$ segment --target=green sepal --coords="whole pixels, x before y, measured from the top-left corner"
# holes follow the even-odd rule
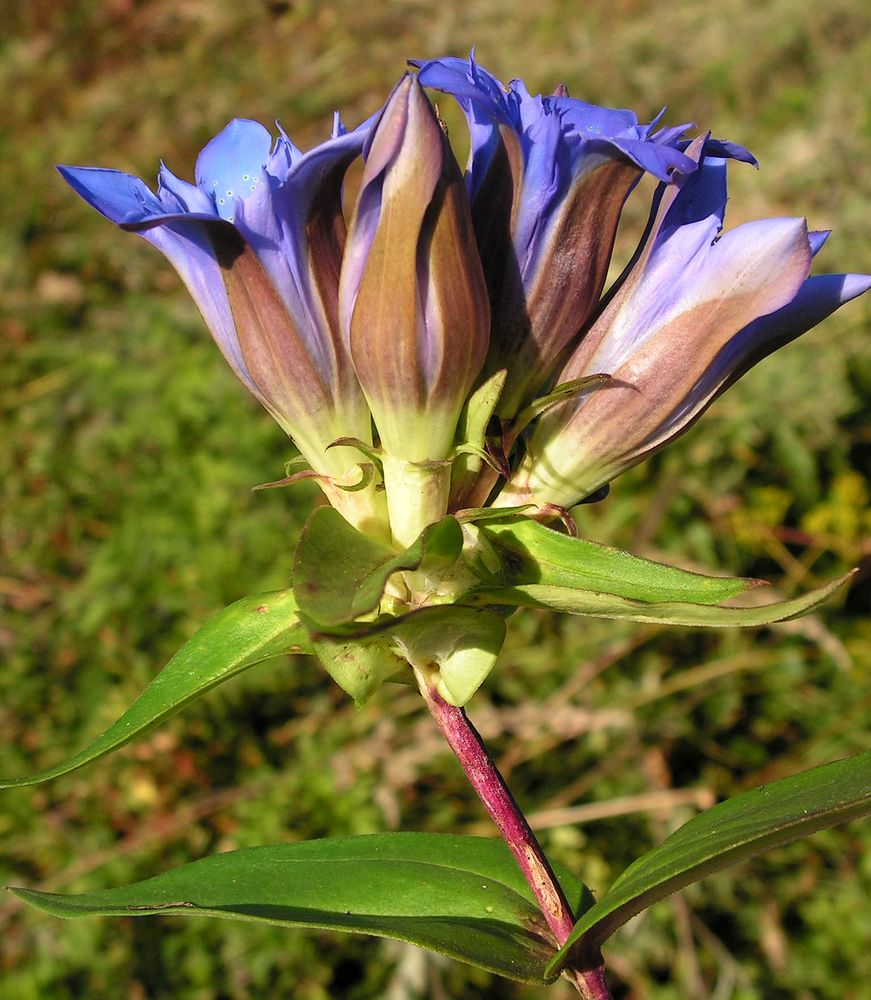
[[[357,492],[361,492],[369,487],[375,479],[376,471],[375,465],[371,462],[367,462],[356,465],[360,472],[360,477],[359,481],[350,484],[341,482],[334,477],[333,484],[336,488],[349,493]]]
[[[409,942],[517,981],[543,985],[546,967],[555,954],[555,946],[533,896],[507,847],[500,840],[424,833],[389,833],[250,848],[215,855],[172,869],[153,878],[127,886],[69,896],[14,887],[15,894],[41,910],[60,917],[173,915],[206,916],[295,927],[362,933]],[[590,892],[562,866],[553,865],[573,912],[582,913],[593,903]]]
[[[468,702],[492,670],[505,639],[506,627],[504,618],[496,612],[453,605],[421,609],[406,616],[390,629],[409,662],[419,668],[438,671],[437,689],[442,698],[450,704],[461,707]]]
[[[104,756],[147,732],[211,689],[246,669],[269,658],[288,653],[314,652],[306,631],[297,620],[297,605],[292,589],[244,598],[221,611],[205,625],[179,650],[130,707],[118,720],[84,749],[56,766],[27,777],[0,781],[0,788],[35,784],[64,774]]]
[[[501,473],[502,469],[486,449],[470,444],[457,445],[453,450],[454,457],[467,456],[472,456],[478,459],[481,464],[486,464],[497,473]]]
[[[546,587],[595,592],[649,603],[671,601],[693,604],[713,605],[761,585],[762,581],[736,578],[708,576],[644,559],[622,550],[560,533],[528,518],[503,523],[483,522],[479,532],[500,564],[495,577],[502,585],[512,586],[533,584]],[[488,583],[495,582],[492,576],[483,580]]]
[[[462,530],[455,518],[448,516],[426,528],[410,547],[399,554],[385,544],[356,530],[334,508],[324,506],[315,510],[304,527],[294,558],[293,580],[301,614],[318,632],[347,624],[377,609],[390,576],[396,572],[431,567],[437,568],[452,563],[459,557],[463,542]]]
[[[327,451],[337,447],[345,447],[352,448],[357,450],[370,459],[371,463],[380,471],[382,468],[382,460],[383,454],[382,449],[359,439],[354,437],[339,437],[327,446]]]
[[[497,404],[508,374],[506,369],[499,369],[471,394],[460,415],[455,438],[457,449],[452,469],[451,488],[451,509],[465,496],[476,480],[484,462],[490,463],[490,459],[483,457],[488,454],[486,444],[486,431]]]
[[[551,392],[534,400],[518,414],[511,427],[512,438],[516,438],[528,425],[531,421],[547,410],[561,403],[607,384],[613,381],[612,375],[604,373],[596,373],[559,384]]]
[[[661,899],[711,873],[848,820],[871,814],[871,750],[744,792],[694,817],[657,847],[636,860],[617,879],[607,894],[585,912],[548,969],[549,976],[558,974],[571,953],[575,959],[596,955],[601,944],[629,919]]]
[[[461,524],[472,523],[476,524],[487,523],[496,523],[506,521],[513,521],[517,516],[526,512],[535,507],[534,503],[507,508],[484,507],[480,508],[467,508],[456,511],[454,515]]]
[[[383,683],[404,669],[409,670],[408,662],[396,655],[393,642],[386,632],[369,637],[363,637],[347,640],[322,637],[315,639],[314,646],[317,657],[333,679],[354,701],[357,707],[362,707]]]
[[[305,616],[322,625],[342,623],[351,620],[376,606],[383,592],[383,584],[367,587],[371,578],[395,559],[395,552],[386,544],[355,529],[333,507],[326,506],[315,509],[304,526],[294,557],[293,579],[300,610]],[[369,601],[369,589],[374,593],[374,600]]]
[[[816,609],[851,579],[854,573],[849,573],[809,592],[791,599],[748,608],[725,607],[675,602],[643,602],[613,595],[553,586],[533,585],[499,588],[478,588],[463,597],[464,604],[547,608],[569,614],[661,624],[707,627],[753,627],[791,620],[803,616]]]

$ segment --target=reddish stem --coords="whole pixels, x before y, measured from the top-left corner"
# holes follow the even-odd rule
[[[480,736],[462,709],[448,704],[420,673],[417,679],[427,707],[517,862],[536,899],[558,947],[567,940],[574,924],[574,918],[567,900],[534,834],[486,749]],[[592,968],[564,970],[585,1000],[611,1000],[601,962]]]

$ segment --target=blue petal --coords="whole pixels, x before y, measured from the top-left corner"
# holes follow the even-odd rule
[[[341,166],[347,166],[361,151],[380,115],[378,111],[352,131],[342,130],[336,135],[296,158],[286,179],[295,189],[295,197],[303,197],[308,205],[315,195],[317,186],[328,172]],[[304,196],[299,192],[305,192]]]
[[[470,102],[481,105],[491,114],[506,122],[510,119],[505,89],[497,79],[475,63],[472,57],[467,61],[452,56],[428,61],[410,60],[411,64],[419,68],[418,79],[422,86],[451,93],[466,111]]]
[[[734,368],[752,356],[753,363],[817,325],[842,305],[871,288],[871,275],[855,274],[828,274],[809,277],[803,284],[795,298],[787,305],[768,315],[761,317],[740,331],[725,348],[724,354],[728,354],[728,363]]]
[[[605,137],[591,141],[585,145],[590,152],[600,150],[607,153],[612,149],[621,152],[643,170],[660,180],[668,183],[674,180],[674,173],[689,174],[696,170],[696,163],[676,148],[646,139],[616,136],[611,138]]]
[[[237,200],[250,196],[261,182],[262,173],[269,160],[273,140],[267,129],[257,122],[241,119],[234,119],[204,147],[197,160],[195,171],[197,185],[214,197],[216,210],[221,217],[230,221],[235,217]]]
[[[694,127],[694,123],[689,122],[652,131],[664,111],[648,125],[642,127],[641,131],[646,138],[663,145],[670,146],[684,150],[691,140],[682,139],[688,129]]]
[[[266,165],[266,169],[269,174],[281,180],[302,155],[302,151],[294,144],[279,122],[275,122],[279,135]]]
[[[521,143],[525,160],[521,196],[514,225],[514,242],[522,275],[531,263],[532,251],[536,236],[547,226],[554,206],[560,202],[571,182],[572,164],[562,140],[562,130],[559,117],[555,114],[542,113],[529,128]]]
[[[748,163],[758,168],[758,162],[751,152],[741,145],[725,140],[709,138],[706,144],[706,152],[714,156],[736,160]]]
[[[167,214],[165,207],[141,179],[120,171],[107,169],[58,165],[57,169],[66,182],[86,201],[102,214],[118,225],[134,224]]]
[[[831,234],[831,230],[823,230],[821,231],[809,231],[808,236],[809,243],[812,255],[816,256],[822,248]]]
[[[165,190],[170,192],[170,196],[158,197],[139,179],[122,172],[110,169],[57,165],[60,174],[80,196],[102,214],[125,230],[139,232],[177,220],[211,221],[217,217],[210,203],[194,201],[195,206],[203,211],[190,211],[185,207],[179,194],[185,182],[174,179],[178,186],[171,189],[166,185],[168,170],[160,176]]]
[[[190,291],[212,334],[234,371],[252,392],[257,392],[241,354],[223,279],[213,251],[207,228],[209,224],[222,225],[213,214],[191,214],[181,210],[167,212],[167,206],[139,179],[119,171],[103,169],[58,166],[61,175],[85,200],[110,220],[127,229],[135,230],[169,259]],[[164,187],[172,192],[179,203],[188,192],[181,181],[165,172],[162,176]]]
[[[699,417],[714,400],[761,360],[816,326],[842,305],[871,289],[871,275],[855,274],[831,274],[808,277],[790,303],[772,313],[757,319],[735,334],[716,356],[688,399],[675,409],[666,422],[669,435],[673,436]]]
[[[706,157],[702,161],[698,169],[684,180],[676,197],[665,218],[658,237],[657,244],[667,239],[669,235],[682,227],[708,219],[716,219],[716,229],[722,229],[727,201],[727,181],[726,160]]]
[[[180,215],[190,213],[212,216],[216,213],[211,197],[199,188],[175,176],[165,165],[161,163],[158,176],[158,197],[167,212]]]
[[[265,403],[251,376],[242,354],[221,268],[217,261],[208,227],[227,225],[213,217],[211,222],[196,221],[190,216],[142,231],[140,235],[163,253],[174,267],[185,284],[223,355],[237,376],[258,399]]]
[[[467,115],[472,135],[472,164],[469,193],[474,197],[492,158],[492,150],[498,139],[494,129],[498,123],[510,125],[521,139],[526,160],[532,150],[543,160],[532,133],[544,116],[553,117],[560,123],[559,146],[551,145],[555,152],[568,156],[574,169],[581,171],[587,154],[622,154],[663,181],[671,181],[673,172],[690,173],[696,166],[675,147],[686,126],[661,132],[651,138],[649,134],[655,123],[641,127],[633,111],[601,107],[559,94],[543,98],[531,96],[521,81],[513,80],[507,92],[498,81],[471,60],[445,58],[427,62],[413,61],[420,69],[419,77],[421,84],[449,93],[456,98]],[[559,164],[552,164],[550,174],[563,169]],[[524,187],[533,191],[531,184]]]
[[[262,171],[262,181],[246,199],[238,201],[234,224],[255,252],[288,311],[316,366],[328,382],[334,377],[336,348],[331,338],[333,319],[324,315],[324,307],[316,278],[330,272],[334,262],[311,255],[309,226],[319,213],[331,211],[340,197],[340,177],[353,158],[360,154],[376,115],[351,132],[334,126],[334,136],[304,154],[287,140],[287,149],[292,151],[292,162],[283,172]]]
[[[567,97],[551,97],[546,100],[577,133],[581,139],[616,136],[638,125],[638,117],[630,110],[611,109],[589,104],[579,100]]]

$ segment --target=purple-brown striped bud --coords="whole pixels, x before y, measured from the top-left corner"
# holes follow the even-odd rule
[[[410,463],[445,460],[452,445],[459,413],[482,365],[489,341],[489,305],[463,178],[437,116],[415,77],[406,75],[395,88],[364,151],[366,165],[345,251],[339,291],[340,318],[356,371],[387,455]]]

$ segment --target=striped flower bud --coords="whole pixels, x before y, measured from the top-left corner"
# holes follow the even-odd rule
[[[453,443],[458,417],[482,365],[489,341],[489,307],[481,264],[475,242],[464,181],[440,123],[416,78],[408,75],[395,88],[364,150],[365,168],[345,251],[339,290],[340,317],[357,375],[373,416],[383,451],[388,503],[396,539],[406,541],[416,528],[438,518],[446,508],[450,469],[444,465]],[[411,524],[399,528],[396,520],[415,507]]]

